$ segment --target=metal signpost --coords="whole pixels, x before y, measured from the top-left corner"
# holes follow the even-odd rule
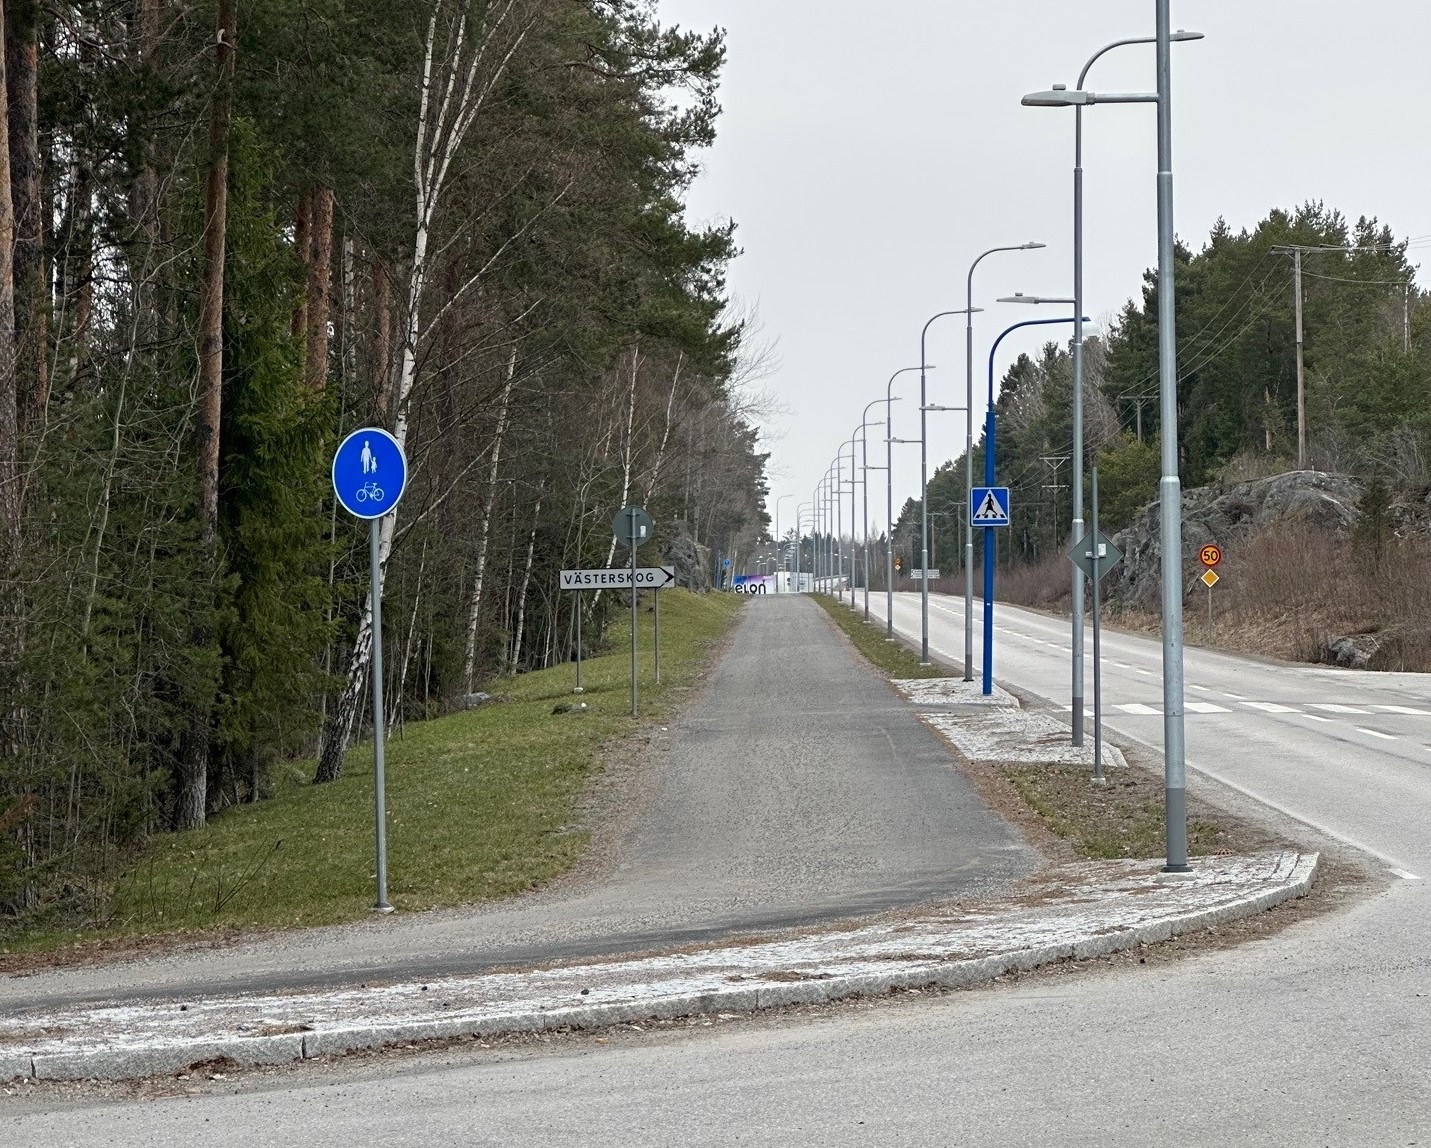
[[[640,545],[650,539],[654,532],[654,521],[642,507],[628,506],[618,512],[612,523],[613,534],[618,543],[628,548],[630,556],[631,625],[631,714],[634,718],[638,713],[638,677],[637,644],[639,585],[637,562],[637,553]]]
[[[1096,462],[1091,468],[1091,523],[1089,533],[1075,541],[1069,552],[1070,560],[1092,583],[1092,644],[1093,664],[1094,784],[1105,785],[1101,749],[1101,578],[1122,559],[1122,552],[1098,530],[1098,484]]]
[[[576,684],[573,692],[579,694],[584,692],[582,681],[582,609],[580,592],[587,589],[630,589],[633,585],[633,569],[623,568],[568,570],[560,571],[559,590],[578,592],[576,611]],[[634,586],[656,591],[676,584],[676,573],[673,567],[639,568],[634,571]],[[659,592],[655,599],[655,620],[654,627],[656,684],[660,683],[659,644]]]
[[[1207,588],[1208,594],[1208,611],[1209,631],[1211,632],[1214,622],[1213,602],[1212,589],[1221,580],[1215,569],[1221,562],[1223,555],[1221,548],[1214,544],[1207,544],[1202,547],[1199,554],[1199,561],[1206,568],[1199,579]]]
[[[340,505],[356,518],[369,521],[372,657],[371,679],[373,704],[376,849],[376,911],[392,912],[387,896],[387,868],[385,794],[385,714],[383,694],[383,651],[381,605],[382,577],[380,558],[380,519],[394,510],[404,492],[407,481],[407,463],[401,446],[389,432],[380,428],[363,428],[350,433],[335,451],[331,472],[335,495]]]
[[[995,529],[1010,527],[1010,495],[1009,488],[990,486],[972,487],[970,494],[970,527],[984,527],[983,586],[983,657],[982,694],[989,697],[992,693],[993,615],[994,576],[993,554]],[[987,449],[992,460],[992,415],[991,424],[986,432],[989,445]]]

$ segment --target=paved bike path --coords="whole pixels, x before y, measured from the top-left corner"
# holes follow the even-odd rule
[[[66,1002],[203,996],[467,973],[501,966],[670,946],[747,930],[797,925],[870,913],[945,897],[996,892],[1031,871],[1039,860],[1011,827],[987,808],[951,762],[948,749],[850,648],[816,603],[800,595],[751,600],[703,697],[672,729],[670,749],[657,760],[658,788],[611,871],[597,883],[493,906],[386,918],[93,967],[0,978],[0,1008],[22,1012]]]

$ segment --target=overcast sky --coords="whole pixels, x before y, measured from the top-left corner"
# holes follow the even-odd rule
[[[729,33],[720,136],[690,197],[692,220],[736,219],[744,253],[731,268],[730,291],[757,312],[779,364],[765,383],[784,410],[763,421],[771,457],[771,511],[780,494],[783,531],[895,369],[918,363],[918,330],[932,313],[963,306],[967,265],[988,246],[1040,239],[1045,251],[991,256],[976,277],[976,377],[993,334],[1035,310],[992,302],[1009,293],[1071,294],[1072,111],[1020,107],[1021,94],[1060,82],[1073,86],[1085,58],[1110,40],[1153,33],[1154,0],[982,0],[659,0],[665,22]],[[1206,40],[1173,46],[1175,215],[1178,237],[1198,248],[1219,215],[1235,227],[1252,226],[1270,210],[1317,198],[1351,216],[1376,215],[1402,237],[1431,236],[1431,141],[1425,83],[1431,7],[1422,0],[1173,0],[1173,25],[1206,32]],[[1138,105],[1091,108],[1085,119],[1086,312],[1100,321],[1114,317],[1156,258],[1154,110]],[[963,404],[964,320],[956,316],[934,324],[929,344],[931,403]],[[1090,72],[1089,89],[1146,90],[1154,85],[1152,47],[1132,46],[1108,54]],[[930,470],[963,451],[963,415],[930,414]],[[895,447],[895,509],[919,490],[918,447]],[[917,375],[896,383],[895,436],[917,437]],[[998,371],[1043,340],[1016,334],[1003,343]],[[871,473],[871,523],[884,521],[883,475]],[[871,464],[884,436],[871,430]]]

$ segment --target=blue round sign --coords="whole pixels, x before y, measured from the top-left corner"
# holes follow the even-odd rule
[[[360,519],[376,519],[392,511],[404,492],[407,480],[407,463],[401,447],[389,432],[380,428],[363,428],[350,433],[338,447],[332,463],[332,481],[338,501],[349,513]]]

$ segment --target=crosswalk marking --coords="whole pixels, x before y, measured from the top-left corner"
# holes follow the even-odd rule
[[[1231,712],[1229,709],[1210,702],[1188,701],[1185,704],[1185,709],[1190,712],[1199,713],[1227,713]]]
[[[1329,703],[1308,703],[1310,707],[1333,713],[1366,715],[1372,712],[1365,708]]]
[[[1398,740],[1395,736],[1371,729],[1363,727],[1356,727],[1357,731],[1385,740]]]
[[[1277,703],[1248,701],[1244,703],[1249,707],[1264,711],[1270,713],[1295,713],[1299,712],[1296,708]]]
[[[1375,705],[1374,709],[1384,712],[1396,714],[1420,716],[1431,716],[1431,711],[1420,709],[1413,707],[1397,705]]]
[[[1141,715],[1161,716],[1163,710],[1141,703],[1127,703],[1117,705],[1116,708],[1128,714]]]

